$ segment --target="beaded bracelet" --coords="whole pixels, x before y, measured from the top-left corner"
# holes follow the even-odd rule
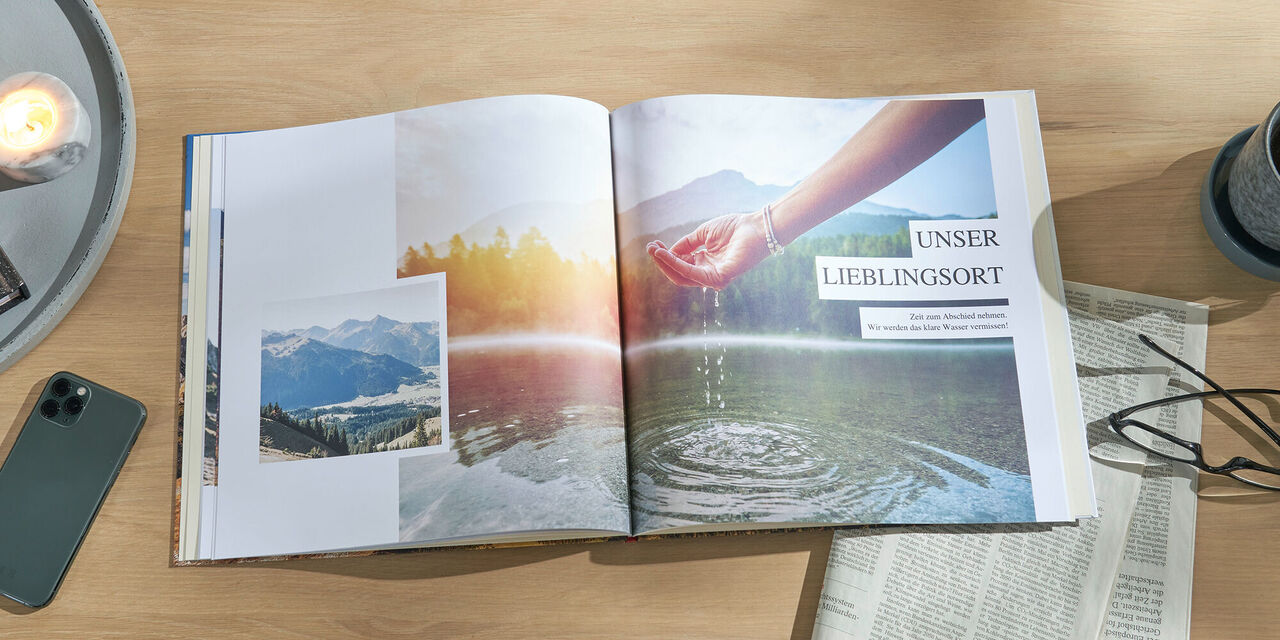
[[[782,255],[784,250],[783,245],[777,239],[773,229],[771,214],[771,205],[765,204],[763,210],[763,216],[765,224],[765,239],[767,247],[771,255],[776,256]]]

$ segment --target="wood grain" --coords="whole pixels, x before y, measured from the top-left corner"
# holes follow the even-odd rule
[[[271,128],[329,121],[481,96],[556,92],[593,99],[612,108],[646,97],[691,92],[840,97],[1032,88],[1037,92],[1063,269],[1069,279],[1212,303],[1208,371],[1230,385],[1280,386],[1278,286],[1238,271],[1213,248],[1199,221],[1197,190],[1215,150],[1238,130],[1260,121],[1280,96],[1280,5],[1270,0],[1210,3],[1193,0],[993,0],[989,2],[649,2],[548,1],[536,3],[301,0],[100,0],[133,82],[139,129],[136,175],[124,223],[94,284],[49,339],[0,377],[0,438],[11,442],[45,376],[70,369],[138,397],[151,409],[149,422],[54,603],[34,613],[7,605],[0,613],[0,637],[283,637],[808,638],[831,533],[812,533],[314,560],[248,566],[170,569],[168,558],[173,471],[183,134]],[[1280,591],[1280,502],[1271,497],[1199,501],[1192,637],[1276,637],[1274,595]],[[1231,426],[1207,415],[1205,446],[1233,441]]]

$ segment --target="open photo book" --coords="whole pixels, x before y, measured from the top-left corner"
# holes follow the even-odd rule
[[[587,100],[554,96],[495,97],[283,130],[188,136],[175,563],[392,549],[824,526],[941,523],[1058,522],[1096,515],[1033,92],[878,99],[826,99],[707,95],[655,98],[610,110]]]

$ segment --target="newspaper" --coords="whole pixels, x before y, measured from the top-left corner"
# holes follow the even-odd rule
[[[814,638],[946,640],[973,639],[1178,638],[1188,634],[1195,508],[1194,473],[1185,465],[1171,465],[1132,449],[1112,434],[1104,418],[1117,408],[1199,388],[1182,372],[1137,341],[1137,332],[1147,333],[1192,365],[1203,368],[1207,329],[1206,306],[1067,282],[1067,293],[1083,409],[1088,429],[1100,517],[1054,527],[1038,525],[872,529],[836,533],[814,627]],[[1191,403],[1164,410],[1157,425],[1198,441],[1201,405]]]
[[[1128,533],[1124,556],[1118,569],[1101,638],[1185,638],[1189,635],[1196,508],[1196,470],[1189,465],[1165,462],[1151,456],[1144,468],[1140,491]],[[1204,370],[1207,335],[1207,308],[1201,305],[1077,284],[1067,289],[1069,306],[1161,339],[1171,352],[1198,369]],[[1200,403],[1186,403],[1163,410],[1156,425],[1191,441],[1200,441],[1202,409]],[[1170,381],[1165,391],[1168,395],[1203,390],[1200,381],[1176,366],[1169,368]],[[1160,366],[1170,367],[1168,362],[1161,360]]]

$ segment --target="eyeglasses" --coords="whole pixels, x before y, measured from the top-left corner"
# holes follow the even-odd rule
[[[1189,372],[1210,386],[1214,390],[1174,396],[1140,404],[1112,413],[1108,419],[1111,428],[1124,439],[1146,452],[1166,459],[1190,464],[1207,473],[1228,476],[1247,484],[1264,489],[1280,490],[1280,468],[1265,465],[1244,457],[1234,457],[1221,466],[1212,466],[1205,461],[1201,444],[1183,439],[1129,416],[1140,411],[1217,396],[1223,397],[1243,413],[1280,448],[1280,435],[1238,399],[1236,395],[1269,395],[1280,396],[1280,390],[1268,389],[1225,389],[1196,369],[1155,344],[1148,336],[1140,334],[1139,338],[1142,343]]]

